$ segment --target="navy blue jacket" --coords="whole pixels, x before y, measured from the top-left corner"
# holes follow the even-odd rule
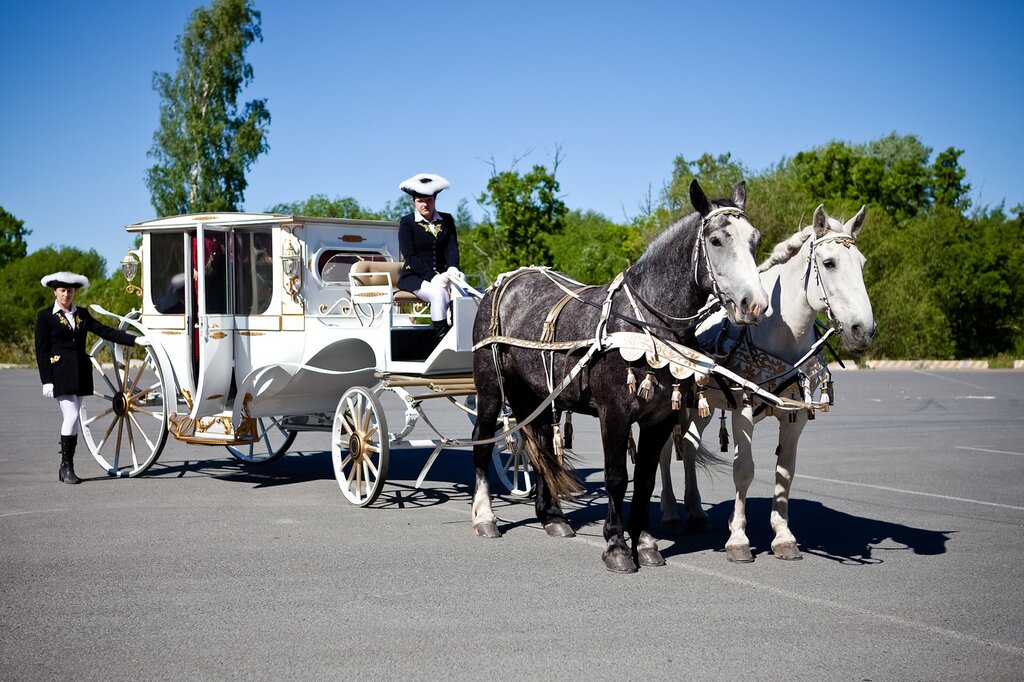
[[[81,396],[92,394],[94,389],[93,380],[93,368],[86,351],[86,335],[91,332],[106,340],[133,347],[135,335],[109,327],[95,320],[85,307],[76,307],[75,318],[76,326],[73,331],[63,312],[54,313],[51,306],[38,312],[35,329],[35,350],[40,379],[43,384],[54,384],[54,396],[73,394]]]
[[[415,221],[415,214],[411,213],[401,217],[399,231],[399,247],[404,264],[399,278],[398,289],[414,292],[420,288],[423,281],[430,281],[436,274],[445,272],[449,267],[459,268],[460,262],[455,222],[452,214],[439,212],[441,220],[441,229],[436,238]]]

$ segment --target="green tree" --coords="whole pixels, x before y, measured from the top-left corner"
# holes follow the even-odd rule
[[[153,86],[161,97],[160,124],[148,155],[156,161],[146,172],[146,183],[158,216],[208,211],[239,210],[247,186],[246,172],[259,155],[267,150],[266,133],[271,118],[265,100],[251,100],[238,112],[239,92],[253,80],[253,68],[244,58],[245,49],[256,40],[261,40],[260,15],[249,0],[213,0],[212,7],[193,10],[184,34],[176,38],[175,49],[179,56],[177,74],[154,73]]]
[[[26,237],[32,231],[24,228],[24,223],[0,206],[0,268],[10,262],[24,257],[27,253],[27,246]]]
[[[513,170],[493,173],[478,201],[481,205],[493,207],[495,213],[467,234],[466,247],[460,246],[464,263],[470,272],[482,272],[489,279],[504,271],[527,265],[551,265],[552,259],[548,237],[562,232],[567,207],[558,196],[559,184],[555,176],[559,160],[556,153],[553,171],[537,164],[525,175]]]
[[[349,197],[330,199],[324,194],[316,194],[303,201],[281,203],[269,208],[268,212],[280,214],[355,219],[375,219],[379,217],[377,213],[363,206],[356,199]]]
[[[672,178],[663,191],[663,202],[672,215],[674,220],[692,211],[689,196],[689,186],[692,179],[696,178],[707,196],[713,198],[731,197],[734,186],[748,177],[751,172],[733,159],[729,152],[716,156],[706,153],[694,161],[688,161],[681,155],[677,156],[673,163]]]
[[[609,282],[635,259],[633,239],[638,231],[635,227],[619,225],[592,211],[571,210],[567,213],[562,232],[549,237],[549,245],[553,258],[553,268],[587,284],[600,284]]]
[[[963,212],[970,208],[970,200],[966,196],[970,189],[970,184],[963,182],[967,171],[959,165],[959,159],[964,151],[950,147],[937,156],[932,166],[932,179],[931,188],[932,196],[936,205],[950,208]]]

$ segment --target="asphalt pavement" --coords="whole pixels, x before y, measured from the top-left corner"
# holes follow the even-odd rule
[[[344,500],[332,475],[326,433],[301,433],[291,454],[266,466],[238,463],[222,448],[170,442],[151,471],[135,479],[109,479],[81,446],[76,468],[85,483],[74,487],[57,482],[59,410],[41,395],[35,370],[7,369],[0,372],[0,674],[4,680],[274,679],[463,680],[643,679],[752,680],[1024,680],[1024,371],[850,371],[836,375],[836,406],[807,426],[802,439],[789,519],[805,558],[787,563],[771,556],[769,519],[776,426],[760,423],[754,437],[756,476],[747,510],[755,563],[729,564],[723,552],[733,492],[729,470],[700,477],[711,531],[670,537],[653,526],[668,565],[628,575],[609,574],[600,562],[606,506],[596,420],[576,417],[574,448],[587,491],[567,508],[577,538],[549,539],[534,519],[532,501],[500,495],[494,503],[503,539],[481,540],[470,532],[471,460],[466,450],[445,450],[418,491],[412,485],[430,450],[394,450],[388,482],[374,506],[357,509]],[[435,423],[461,430],[466,417],[442,410]]]

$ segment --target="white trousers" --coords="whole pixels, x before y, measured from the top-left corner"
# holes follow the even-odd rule
[[[63,419],[61,429],[61,436],[70,436],[77,435],[79,422],[79,418],[81,403],[81,399],[78,395],[68,394],[54,397],[57,401],[62,414]]]
[[[446,319],[447,315],[447,309],[449,302],[449,295],[447,287],[439,286],[431,281],[424,281],[421,286],[415,293],[416,296],[430,305],[431,321],[441,321]]]
[[[452,294],[445,278],[438,274],[430,281],[424,281],[419,289],[414,292],[417,297],[430,304],[431,320],[435,322],[446,320],[448,307]],[[454,295],[460,298],[463,294],[454,289]]]

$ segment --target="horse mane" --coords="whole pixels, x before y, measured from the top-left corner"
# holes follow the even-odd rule
[[[788,262],[802,247],[813,232],[813,224],[805,227],[774,247],[769,257],[758,266],[758,272],[764,272],[776,265]]]
[[[678,240],[689,238],[688,243],[692,245],[692,239],[695,238],[696,230],[692,224],[701,218],[698,212],[691,212],[672,223],[650,241],[644,251],[631,268],[638,274],[643,274],[651,266],[651,262],[657,254],[661,254],[674,246],[678,249]]]

